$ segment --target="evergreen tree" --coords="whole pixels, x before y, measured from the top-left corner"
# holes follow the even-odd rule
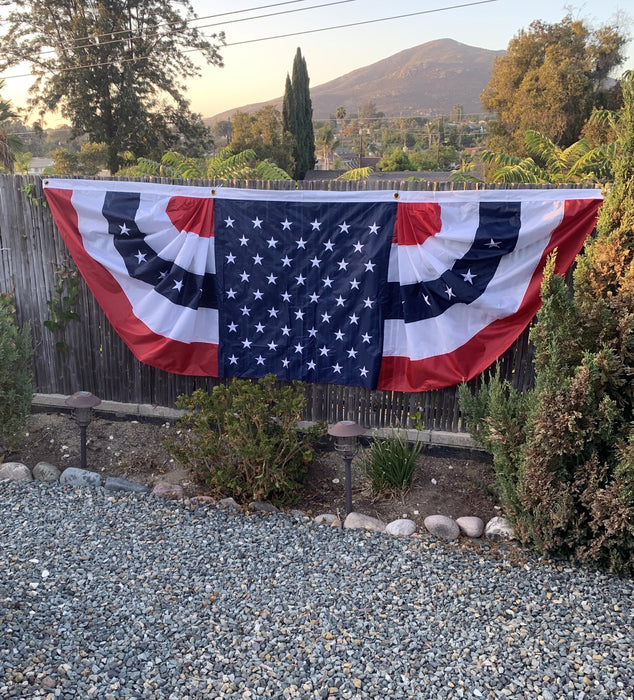
[[[303,179],[307,171],[315,166],[315,141],[312,118],[313,113],[309,87],[309,78],[306,63],[298,47],[293,64],[292,79],[287,75],[282,112],[284,133],[289,135],[292,140],[292,150],[294,165],[293,177],[297,180]]]

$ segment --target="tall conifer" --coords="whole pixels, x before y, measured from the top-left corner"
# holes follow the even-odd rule
[[[294,164],[293,176],[297,180],[303,179],[307,171],[315,166],[315,148],[312,118],[313,113],[309,87],[309,78],[306,63],[301,53],[302,49],[298,48],[293,62],[292,79],[287,75],[285,91],[282,110],[283,126],[286,138],[292,138],[292,149]]]

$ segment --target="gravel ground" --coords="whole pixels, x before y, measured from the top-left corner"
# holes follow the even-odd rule
[[[630,699],[634,697],[634,582],[582,569],[509,555],[489,544],[469,549],[423,537],[404,539],[329,528],[287,516],[247,514],[147,497],[117,496],[41,484],[0,482],[0,698],[147,698],[183,700],[189,698],[431,698]]]

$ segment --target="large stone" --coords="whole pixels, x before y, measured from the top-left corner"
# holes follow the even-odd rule
[[[404,537],[411,536],[416,530],[416,524],[413,520],[405,518],[392,521],[386,525],[385,532],[388,534],[399,537],[399,536]]]
[[[459,527],[462,534],[470,538],[480,538],[484,530],[484,523],[481,518],[473,516],[465,516],[456,519],[456,523]]]
[[[280,513],[279,509],[271,503],[265,502],[254,501],[249,503],[249,508],[257,512],[264,513]]]
[[[507,519],[503,517],[495,517],[487,523],[485,530],[485,535],[487,539],[494,541],[509,541],[515,539],[514,529]]]
[[[179,485],[166,482],[159,482],[154,487],[152,491],[152,495],[164,498],[172,498],[179,499],[183,498],[184,494],[183,488]]]
[[[104,486],[105,490],[113,492],[127,492],[141,494],[145,494],[149,493],[149,489],[146,485],[135,483],[121,477],[107,477]]]
[[[239,509],[239,505],[232,497],[222,498],[219,502],[218,500],[218,505],[222,508]]]
[[[424,526],[430,533],[440,538],[450,540],[458,538],[460,533],[460,528],[452,518],[442,515],[432,515],[424,518]]]
[[[344,528],[349,529],[363,529],[378,532],[384,532],[387,524],[376,518],[355,512],[351,512],[347,516],[344,522]]]
[[[25,464],[18,462],[8,462],[0,465],[0,481],[6,480],[15,481],[29,481],[34,479],[29,468]]]
[[[314,518],[314,522],[318,524],[330,525],[336,520],[338,520],[337,515],[330,513],[324,513],[318,515]]]
[[[59,480],[60,484],[75,487],[99,488],[102,484],[102,478],[98,473],[88,470],[72,467],[67,467],[62,473]]]
[[[42,482],[58,482],[61,475],[61,470],[56,466],[50,463],[43,461],[36,464],[33,470],[33,478]]]

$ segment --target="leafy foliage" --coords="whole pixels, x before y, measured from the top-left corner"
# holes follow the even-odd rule
[[[208,131],[199,116],[192,113],[183,92],[182,81],[201,73],[190,52],[194,48],[209,64],[222,65],[222,59],[217,49],[224,41],[223,33],[206,38],[190,22],[195,16],[188,0],[173,3],[168,0],[140,0],[131,4],[120,0],[95,0],[89,3],[69,3],[64,0],[16,0],[5,18],[0,71],[26,61],[35,79],[31,89],[31,103],[43,112],[56,109],[71,122],[75,136],[86,134],[92,142],[108,144],[108,167],[113,174],[120,166],[120,154],[127,150],[148,157],[158,157],[160,153],[178,146],[181,150],[200,152],[209,141]]]
[[[306,403],[304,390],[300,381],[279,387],[275,376],[271,374],[255,382],[237,379],[227,385],[216,385],[210,395],[199,389],[190,396],[179,396],[177,406],[186,410],[186,415],[177,423],[178,433],[166,446],[175,457],[201,475],[216,495],[231,495],[240,501],[269,500],[276,502],[292,502],[298,498],[306,475],[306,469],[314,457],[313,446],[324,432],[324,425],[313,426],[300,434],[297,425]]]
[[[567,14],[559,23],[549,24],[538,20],[532,23],[528,30],[522,30],[510,41],[505,55],[496,59],[489,84],[481,96],[482,108],[495,114],[496,121],[491,126],[493,149],[505,151],[519,157],[526,155],[523,134],[530,129],[538,131],[563,148],[575,142],[594,107],[613,107],[615,98],[613,94],[603,86],[610,72],[624,61],[623,50],[628,39],[616,27],[602,26],[594,30],[584,21]]]
[[[33,378],[31,366],[32,349],[30,331],[28,327],[18,328],[12,296],[0,293],[0,447],[10,448],[18,444],[24,432],[33,396]]]
[[[44,326],[53,333],[62,333],[70,320],[78,320],[79,317],[75,309],[79,292],[79,278],[77,269],[73,266],[71,267],[63,267],[56,270],[56,279],[51,298],[46,302],[50,312],[50,318],[44,322]],[[57,341],[56,346],[59,350],[67,353],[70,349],[65,341]]]
[[[490,379],[478,396],[471,397],[463,386],[460,401],[468,416],[473,434],[491,451],[507,514],[511,518],[522,541],[543,554],[565,556],[623,574],[634,575],[634,73],[623,77],[624,103],[614,165],[614,183],[607,194],[599,215],[596,237],[588,241],[574,272],[574,298],[563,280],[554,274],[554,259],[549,260],[542,288],[543,305],[531,335],[535,350],[536,385],[534,391],[519,395],[497,376]]]
[[[410,444],[407,438],[396,432],[394,432],[385,438],[374,438],[369,446],[359,457],[360,466],[368,479],[373,493],[380,494],[391,492],[403,493],[411,485],[418,458],[425,445],[419,441]]]

